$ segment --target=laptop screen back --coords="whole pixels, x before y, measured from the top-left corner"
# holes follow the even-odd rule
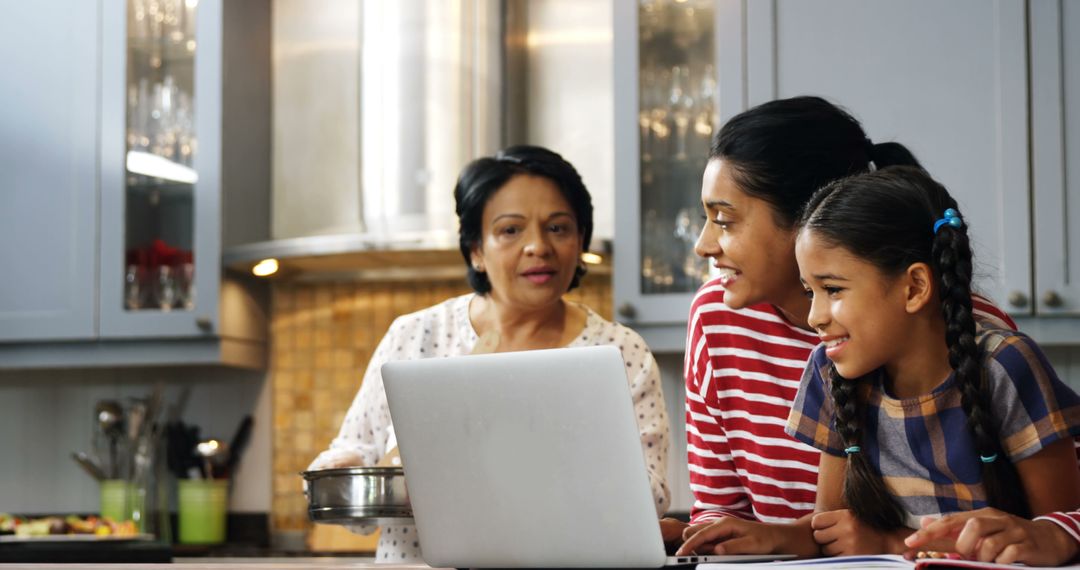
[[[383,365],[382,372],[423,554],[429,565],[440,567],[660,567],[665,557],[621,353],[613,345],[393,362]]]

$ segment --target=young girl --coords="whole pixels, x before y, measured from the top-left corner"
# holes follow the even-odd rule
[[[788,434],[821,450],[815,512],[849,509],[867,528],[880,531],[919,527],[919,517],[991,507],[1023,517],[1073,508],[1080,503],[1080,476],[1071,439],[1080,433],[1080,398],[1057,378],[1038,346],[1023,334],[974,321],[971,298],[971,254],[964,220],[946,190],[917,168],[894,167],[833,182],[813,196],[801,217],[795,251],[801,278],[812,301],[808,322],[820,338],[803,375],[787,426]],[[829,542],[815,517],[795,523],[802,530],[778,544],[769,525],[745,528],[737,535],[691,536],[684,548],[720,539],[719,552],[734,553],[768,543],[773,551],[805,552],[817,543],[829,554]]]

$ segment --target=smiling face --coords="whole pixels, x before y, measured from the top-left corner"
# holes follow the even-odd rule
[[[707,219],[694,250],[698,255],[709,259],[720,272],[721,283],[725,289],[724,301],[730,308],[739,309],[758,303],[767,302],[788,310],[801,320],[798,310],[792,312],[791,307],[805,307],[794,252],[794,230],[778,226],[773,207],[766,201],[749,195],[741,190],[731,176],[731,165],[720,159],[711,159],[707,165],[703,178],[701,197]]]
[[[813,297],[808,322],[826,345],[826,354],[835,364],[839,373],[846,378],[855,379],[898,360],[913,339],[906,338],[911,330],[909,304],[903,279],[886,275],[875,266],[857,257],[845,249],[825,242],[811,230],[804,230],[798,234],[795,252],[806,294]]]
[[[573,209],[553,182],[547,178],[529,175],[516,175],[494,193],[485,205],[482,218],[481,241],[472,251],[471,262],[477,270],[486,272],[492,286],[491,299],[509,306],[527,310],[537,309],[558,302],[567,291],[574,277],[582,247],[582,238]]]

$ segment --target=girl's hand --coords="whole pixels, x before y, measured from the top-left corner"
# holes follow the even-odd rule
[[[910,534],[911,529],[900,529],[896,531],[880,531],[861,522],[850,510],[842,509],[815,514],[811,520],[814,541],[821,547],[822,554],[829,556],[838,556],[868,554],[902,553],[905,549],[904,538]]]
[[[683,533],[684,544],[677,551],[676,555],[703,554],[766,554],[776,552],[777,544],[775,533],[771,525],[734,518],[724,518],[713,522],[689,526]]]
[[[933,539],[945,539],[954,542],[953,550],[971,560],[1004,564],[1022,563],[1033,566],[1053,566],[1063,564],[1074,559],[1080,550],[1080,545],[1062,528],[1050,521],[1031,521],[991,508],[984,508],[979,510],[953,514],[937,519],[925,516],[921,522],[922,528],[907,538],[904,543],[913,551],[921,549]]]

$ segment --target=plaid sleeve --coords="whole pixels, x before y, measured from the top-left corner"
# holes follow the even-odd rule
[[[814,350],[803,373],[798,391],[790,413],[785,431],[796,439],[832,455],[843,456],[844,443],[834,428],[834,411],[827,372],[831,363],[825,355],[823,344]]]
[[[999,333],[985,363],[994,415],[1001,423],[999,430],[1004,449],[1013,462],[1030,457],[1057,440],[1080,435],[1080,396],[1060,380],[1040,348],[1030,337],[1018,332]]]

